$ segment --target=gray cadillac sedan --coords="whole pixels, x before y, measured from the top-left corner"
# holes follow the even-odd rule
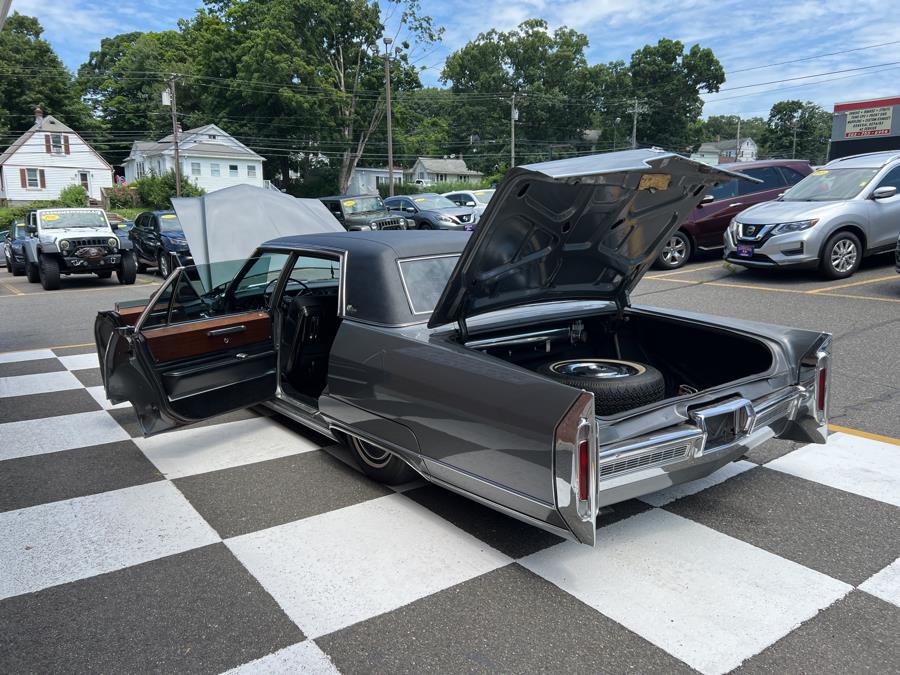
[[[900,152],[878,152],[837,159],[815,171],[787,191],[778,199],[751,207],[734,218],[724,236],[725,260],[742,266],[758,268],[793,267],[819,268],[824,276],[831,279],[847,278],[856,272],[864,256],[893,250],[900,228]]]
[[[598,514],[603,506],[706,476],[773,437],[824,443],[827,429],[831,335],[631,304],[630,293],[673,232],[712,187],[741,176],[661,151],[636,150],[518,167],[508,173],[475,232],[339,232],[332,217],[299,219],[295,227],[309,232],[258,243],[247,238],[249,259],[214,262],[230,271],[178,268],[146,303],[123,303],[97,316],[95,335],[107,397],[115,402],[131,401],[146,436],[250,405],[263,404],[348,446],[362,470],[377,480],[402,483],[414,474],[528,523],[587,544],[596,543]],[[225,190],[202,199],[218,200],[222,220],[241,218]],[[252,237],[255,229],[237,224],[236,236]],[[241,191],[232,200],[247,203]]]

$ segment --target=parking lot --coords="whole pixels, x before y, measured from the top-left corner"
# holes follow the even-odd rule
[[[900,407],[900,278],[889,255],[871,259],[850,279],[828,282],[811,272],[764,272],[734,268],[711,255],[675,272],[652,271],[638,286],[631,302],[828,331],[835,335],[831,403],[832,434],[826,447],[773,440],[706,479],[603,510],[596,549],[572,544],[423,482],[389,489],[360,475],[340,447],[262,409],[237,412],[196,426],[144,440],[128,403],[112,407],[102,393],[93,341],[93,315],[118,301],[147,297],[160,279],[143,273],[132,287],[90,278],[64,278],[62,290],[51,292],[0,271],[0,670],[7,672],[110,671],[269,672],[730,672],[896,672],[900,657]],[[741,359],[741,354],[710,354],[711,359]]]

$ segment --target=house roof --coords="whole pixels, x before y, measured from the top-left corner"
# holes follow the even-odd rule
[[[706,142],[701,144],[698,152],[721,152],[735,149],[737,145],[737,139],[728,139],[716,142]],[[749,137],[747,137],[740,139],[742,144],[749,141],[753,144],[753,139]]]
[[[2,153],[0,153],[0,164],[4,163],[37,132],[52,133],[76,133],[75,131],[51,115],[45,115],[40,127],[36,121],[30,129],[25,132]]]
[[[245,146],[214,124],[208,124],[203,126],[186,130],[181,132],[180,138],[186,140],[191,144],[181,148],[182,152],[187,155],[193,154],[234,158],[252,158],[263,159],[259,155]],[[174,149],[174,141],[171,133],[158,141],[134,141],[128,160],[132,159],[135,152],[146,154],[153,154],[166,152]],[[211,133],[220,136],[226,136],[233,140],[236,145],[202,141],[187,140],[191,136]]]
[[[483,175],[481,172],[470,170],[463,159],[456,158],[450,159],[445,159],[420,157],[416,160],[423,166],[426,171],[433,173],[468,175]]]

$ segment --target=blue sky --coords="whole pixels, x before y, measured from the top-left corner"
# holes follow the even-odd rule
[[[900,43],[749,71],[744,69],[900,40],[900,13],[890,9],[891,3],[884,0],[772,0],[761,2],[740,0],[511,0],[485,5],[484,0],[421,0],[422,9],[447,29],[442,43],[418,63],[427,67],[422,81],[435,85],[445,56],[491,26],[505,31],[526,18],[545,18],[553,28],[564,24],[587,34],[590,41],[589,60],[594,63],[629,58],[633,51],[664,36],[712,48],[730,75],[720,93],[706,96],[704,115],[733,113],[766,116],[773,102],[786,98],[813,100],[829,110],[835,102],[900,94]],[[12,10],[38,17],[46,29],[45,35],[70,68],[77,68],[103,37],[133,30],[160,30],[174,27],[178,19],[191,16],[201,2],[192,0],[12,0]],[[856,68],[866,69],[780,83],[749,87],[756,84]]]

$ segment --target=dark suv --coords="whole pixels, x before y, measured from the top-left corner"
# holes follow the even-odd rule
[[[668,240],[656,262],[657,268],[676,269],[684,265],[697,250],[712,250],[724,247],[724,232],[735,215],[753,205],[772,200],[811,173],[812,169],[806,160],[763,160],[719,165],[722,168],[743,173],[762,182],[758,183],[737,180],[729,182],[712,189],[682,225]]]
[[[155,267],[162,278],[167,278],[171,270],[181,266],[193,265],[193,261],[186,238],[180,223],[174,211],[153,211],[141,213],[135,220],[134,225],[128,235],[134,246],[139,268],[142,272],[148,267]]]
[[[411,225],[411,221],[388,210],[380,196],[376,195],[345,195],[339,196],[320,197],[320,200],[346,229],[351,231],[370,230],[387,230],[408,229]]]

